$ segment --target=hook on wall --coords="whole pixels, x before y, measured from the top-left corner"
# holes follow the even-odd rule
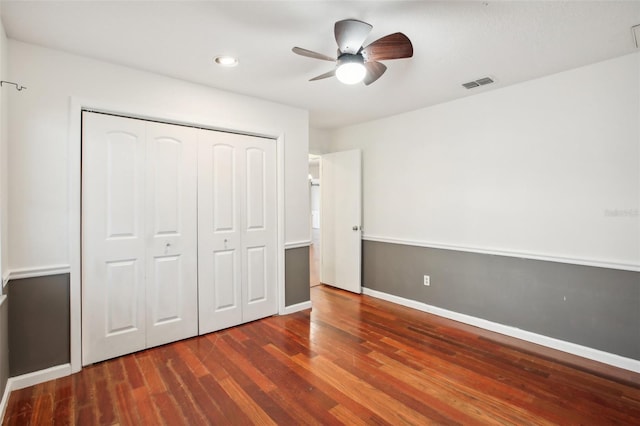
[[[6,83],[7,84],[14,85],[17,91],[22,91],[23,89],[27,89],[27,88],[21,85],[18,85],[17,83],[6,81],[0,81],[0,87],[2,87],[2,85]]]

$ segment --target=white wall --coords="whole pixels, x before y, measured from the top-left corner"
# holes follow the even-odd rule
[[[78,129],[69,129],[70,96],[112,105],[120,105],[127,110],[144,111],[147,115],[181,122],[185,121],[224,128],[285,135],[285,242],[297,242],[309,239],[308,172],[308,111],[217,90],[162,76],[10,40],[9,45],[10,76],[29,88],[11,98],[10,118],[9,176],[11,183],[9,197],[9,267],[13,270],[69,264],[69,199],[68,177],[69,171],[68,148],[71,133]]]
[[[404,114],[337,130],[332,134],[332,151],[360,148],[363,152],[363,197],[365,238],[411,241],[420,245],[440,245],[518,254],[537,255],[618,266],[622,269],[640,269],[640,219],[638,215],[640,191],[640,53],[626,56]]]
[[[15,96],[17,93],[11,84],[0,88],[0,276],[3,280],[6,277],[8,264],[8,212],[8,108],[7,108],[9,96]],[[0,19],[0,80],[9,80],[8,75],[8,43],[3,24]]]
[[[330,131],[323,129],[314,128],[310,128],[309,133],[309,153],[319,155],[330,152],[331,135]]]
[[[8,274],[8,252],[7,248],[8,242],[8,229],[7,225],[8,209],[8,140],[7,136],[8,124],[8,99],[15,90],[11,85],[0,88],[0,278],[4,284],[6,278]],[[0,416],[3,416],[9,396],[6,386],[9,375],[8,315],[7,295],[0,295],[0,396]],[[7,64],[8,50],[8,44],[3,24],[0,18],[0,80],[8,80],[8,68]]]

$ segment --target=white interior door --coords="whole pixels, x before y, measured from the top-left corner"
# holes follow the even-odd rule
[[[197,293],[197,129],[181,126],[158,123],[147,123],[146,150],[146,232],[147,240],[146,285],[146,321],[147,325],[146,346],[150,347],[198,335]]]
[[[146,344],[145,303],[145,264],[146,260],[145,221],[145,124],[141,121],[83,112],[82,183],[83,310],[82,325],[83,365],[144,349]]]
[[[82,331],[83,335],[83,364],[88,364],[165,343],[197,335],[197,315],[197,129],[100,114],[84,112],[83,119],[82,239],[83,297]]]
[[[198,244],[199,324],[201,334],[233,326],[241,323],[277,313],[276,286],[276,172],[275,141],[242,135],[203,130],[200,136],[198,174],[198,217],[199,235]]]
[[[323,155],[321,161],[321,224],[320,228],[321,236],[321,282],[333,286],[356,293],[361,293],[361,150],[351,150]]]

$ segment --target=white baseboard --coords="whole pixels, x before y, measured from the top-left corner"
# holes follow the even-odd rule
[[[4,423],[4,418],[6,411],[11,392],[11,385],[10,381],[7,381],[2,398],[0,401],[0,421],[3,425]]]
[[[287,315],[290,314],[304,310],[311,309],[312,305],[311,301],[305,301],[307,302],[303,302],[296,304],[284,307],[284,310],[279,314],[283,315]]]
[[[8,383],[11,383],[11,390],[17,390],[66,376],[71,375],[71,364],[64,364],[62,365],[56,366],[10,378],[8,379]]]
[[[52,367],[46,369],[10,378],[7,381],[2,398],[0,401],[0,421],[4,422],[4,417],[10,396],[12,391],[21,389],[48,381],[67,376],[71,374],[71,364],[65,364]]]
[[[446,318],[519,339],[589,359],[631,371],[640,373],[640,361],[624,357],[588,347],[557,339],[520,329],[437,307],[420,302],[363,287],[363,294],[367,295]]]

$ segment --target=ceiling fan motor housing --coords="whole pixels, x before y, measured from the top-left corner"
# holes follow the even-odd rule
[[[362,55],[360,54],[355,54],[343,53],[338,57],[337,62],[337,67],[348,64],[353,63],[364,65],[364,59]]]

